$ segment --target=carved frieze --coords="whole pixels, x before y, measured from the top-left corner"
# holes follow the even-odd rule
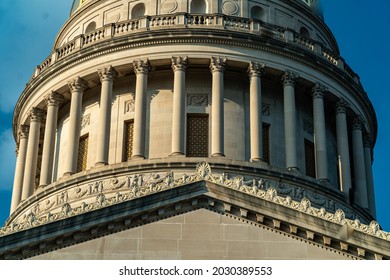
[[[81,129],[83,129],[90,125],[90,114],[88,114],[83,116],[82,115],[81,124]]]
[[[208,94],[189,94],[187,97],[187,106],[206,106],[210,105],[209,101],[209,97]]]

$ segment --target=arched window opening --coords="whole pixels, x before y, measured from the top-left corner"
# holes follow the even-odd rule
[[[145,5],[143,3],[139,3],[135,5],[132,10],[131,14],[131,18],[134,19],[141,17],[145,15]]]
[[[207,4],[205,0],[192,0],[191,3],[190,8],[190,12],[193,13],[197,13],[202,14],[207,13]]]
[[[308,30],[306,29],[308,28],[302,27],[300,29],[300,35],[310,38],[310,34]]]
[[[85,33],[89,33],[95,30],[96,28],[96,22],[90,22],[85,30]]]
[[[251,18],[260,20],[265,21],[266,21],[266,13],[264,9],[258,6],[255,6],[251,8]]]

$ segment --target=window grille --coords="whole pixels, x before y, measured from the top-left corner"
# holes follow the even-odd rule
[[[87,135],[82,137],[81,136],[79,143],[78,159],[77,164],[77,172],[80,172],[85,171],[87,166],[88,150],[89,136]]]
[[[125,122],[124,149],[123,161],[127,161],[131,159],[132,155],[133,147],[134,124],[134,120],[130,120],[130,121]]]
[[[186,153],[188,157],[208,157],[208,142],[209,118],[207,114],[187,114],[187,138]]]
[[[306,171],[306,175],[314,178],[316,177],[315,160],[315,155],[314,144],[310,141],[306,139],[305,140],[305,159]]]

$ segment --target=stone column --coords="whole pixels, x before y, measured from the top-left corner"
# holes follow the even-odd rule
[[[23,186],[23,180],[25,168],[28,142],[29,132],[29,126],[25,125],[22,125],[18,134],[19,136],[19,145],[17,151],[17,158],[15,171],[13,189],[11,205],[10,214],[12,214],[19,204],[21,200],[22,196]]]
[[[367,183],[368,205],[371,214],[375,219],[376,215],[374,189],[374,187],[372,169],[372,144],[371,137],[367,134],[363,136],[364,153],[365,163],[365,167]]]
[[[211,157],[224,157],[224,92],[224,72],[225,68],[226,58],[212,57],[211,59],[210,68],[212,75],[212,111],[211,117],[212,121],[211,128]]]
[[[40,129],[41,123],[44,117],[44,111],[35,107],[31,109],[29,114],[30,122],[30,128],[27,148],[26,161],[23,181],[23,185],[22,200],[26,199],[33,194],[34,190],[35,180],[37,167],[38,153],[39,145]]]
[[[349,201],[350,191],[352,187],[351,172],[350,162],[349,145],[348,134],[347,117],[346,113],[347,105],[344,100],[340,100],[336,105],[336,123],[337,145],[337,152],[339,169],[340,183],[341,190],[346,196]]]
[[[134,71],[136,75],[136,82],[135,105],[134,132],[133,147],[133,154],[132,158],[145,158],[145,138],[146,116],[146,110],[147,88],[147,83],[148,75],[151,70],[151,66],[148,59],[144,60],[138,60],[133,63],[134,67]]]
[[[286,164],[286,168],[289,170],[299,170],[298,166],[297,155],[297,135],[296,128],[297,130],[296,117],[295,94],[295,85],[296,75],[290,72],[286,72],[283,77],[284,95],[284,115],[285,137],[285,142]]]
[[[110,131],[111,117],[112,97],[113,83],[114,79],[118,76],[118,72],[111,66],[107,68],[99,69],[98,72],[101,82],[101,91],[100,104],[99,119],[97,140],[96,159],[96,166],[102,166],[108,164],[109,147]]]
[[[67,140],[68,138],[67,149],[67,158],[65,162],[65,171],[64,176],[68,176],[76,173],[77,169],[77,160],[78,154],[80,133],[81,127],[82,102],[82,98],[84,91],[87,87],[87,83],[79,77],[78,77],[73,80],[68,82],[68,85],[70,89],[71,95],[70,115],[69,120],[69,126]]]
[[[261,80],[264,70],[265,65],[257,63],[251,62],[248,69],[249,74],[250,78],[250,139],[251,157],[250,161],[260,161],[263,159],[262,138],[262,99]]]
[[[40,181],[39,185],[43,187],[49,185],[52,179],[53,163],[54,156],[55,138],[56,128],[57,130],[58,111],[60,104],[63,99],[62,95],[55,92],[52,92],[46,96],[45,99],[47,106],[47,114],[45,128],[44,140],[43,144],[42,161],[41,168]]]
[[[171,155],[184,155],[184,133],[185,111],[185,74],[187,66],[187,57],[172,57],[172,67],[174,74],[174,80],[173,103],[173,111],[172,134],[172,140]]]
[[[366,175],[364,154],[363,139],[363,135],[362,133],[364,121],[361,117],[356,117],[353,122],[352,130],[353,150],[354,166],[355,188],[355,203],[364,208],[368,209],[367,188],[367,184]]]
[[[315,154],[316,166],[316,178],[321,181],[328,181],[328,167],[327,150],[326,125],[325,121],[324,100],[325,88],[318,84],[313,88],[313,109],[314,131]]]

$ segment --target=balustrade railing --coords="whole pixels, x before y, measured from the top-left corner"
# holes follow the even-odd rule
[[[143,32],[150,30],[155,30],[166,27],[173,28],[196,28],[225,29],[240,32],[249,33],[296,45],[314,53],[326,61],[336,66],[358,82],[358,77],[344,61],[321,43],[301,35],[293,30],[288,30],[276,25],[267,23],[257,20],[224,15],[220,14],[199,14],[177,13],[178,14],[148,16],[133,20],[128,20],[121,22],[106,25],[89,33],[80,35],[65,45],[59,48],[37,67],[32,79],[33,79],[56,63],[57,61],[69,56],[77,50],[91,45],[102,40],[111,38],[124,36],[130,33]]]

